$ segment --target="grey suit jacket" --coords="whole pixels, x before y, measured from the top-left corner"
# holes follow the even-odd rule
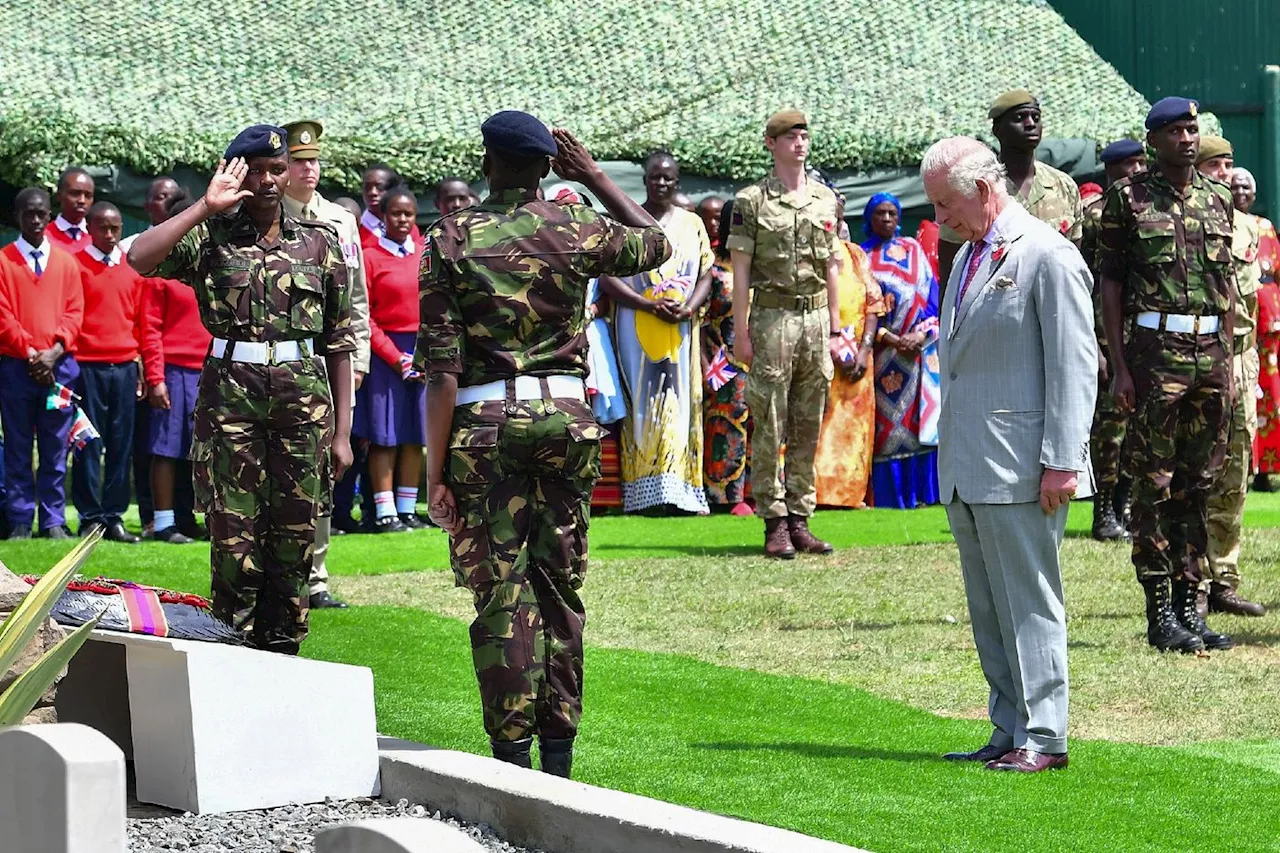
[[[1097,392],[1097,357],[1090,273],[1078,250],[1066,239],[1012,201],[997,223],[1001,251],[989,250],[958,307],[956,303],[974,246],[967,243],[957,255],[942,307],[940,325],[941,408],[939,426],[939,486],[945,504],[956,498],[973,505],[1037,502],[1044,468],[1079,472],[1078,498],[1093,494],[1089,439]]]

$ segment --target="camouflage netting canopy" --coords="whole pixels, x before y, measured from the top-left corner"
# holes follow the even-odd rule
[[[600,158],[636,161],[657,146],[676,152],[686,173],[744,181],[758,176],[768,164],[760,139],[764,119],[779,106],[796,105],[811,114],[815,166],[836,172],[912,166],[930,142],[950,133],[986,134],[988,102],[1000,91],[1024,85],[1040,95],[1049,136],[1103,141],[1140,133],[1147,103],[1042,0],[593,0],[478,0],[303,0],[271,6],[237,0],[100,0],[90,4],[45,4],[34,19],[31,6],[7,2],[0,11],[0,180],[19,186],[34,180],[50,183],[64,164],[120,165],[144,175],[166,173],[181,164],[208,171],[232,135],[247,123],[317,117],[326,122],[326,181],[354,190],[363,165],[384,159],[421,187],[448,175],[479,176],[479,121],[498,108],[521,108],[576,130]]]

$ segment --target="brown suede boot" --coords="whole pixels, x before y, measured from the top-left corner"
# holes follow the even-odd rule
[[[1262,617],[1267,611],[1264,605],[1250,601],[1239,596],[1236,590],[1226,586],[1214,583],[1208,597],[1209,609],[1214,612],[1251,617]]]
[[[808,527],[807,518],[793,515],[788,518],[787,523],[791,540],[796,549],[803,553],[824,555],[832,553],[834,549],[832,545],[815,537]]]
[[[771,558],[788,560],[795,559],[796,553],[788,529],[787,518],[766,518],[765,523],[765,555]]]

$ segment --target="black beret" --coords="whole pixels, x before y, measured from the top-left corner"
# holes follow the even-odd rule
[[[481,126],[484,147],[494,150],[525,157],[545,156],[554,158],[558,152],[558,147],[549,129],[535,117],[522,111],[506,110],[492,115]]]
[[[247,159],[254,157],[278,157],[286,153],[287,133],[283,128],[269,125],[255,125],[242,130],[230,143],[223,156],[227,162],[236,157]]]
[[[1130,139],[1123,139],[1111,143],[1104,148],[1100,155],[1101,162],[1105,164],[1120,162],[1146,153],[1144,147],[1140,142]]]
[[[1170,96],[1159,100],[1151,107],[1145,122],[1146,130],[1157,130],[1177,121],[1197,118],[1199,106],[1197,101],[1181,97]]]

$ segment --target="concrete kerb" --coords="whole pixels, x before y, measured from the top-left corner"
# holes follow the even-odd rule
[[[403,740],[381,738],[379,745],[382,798],[393,801],[404,799],[446,812],[464,821],[489,825],[510,843],[561,853],[866,853],[858,849],[785,830],[703,812],[636,795],[596,787],[505,764],[489,758],[454,751],[440,750]]]
[[[316,853],[484,853],[484,848],[460,829],[434,821],[411,818],[368,819],[322,830],[315,838]]]

